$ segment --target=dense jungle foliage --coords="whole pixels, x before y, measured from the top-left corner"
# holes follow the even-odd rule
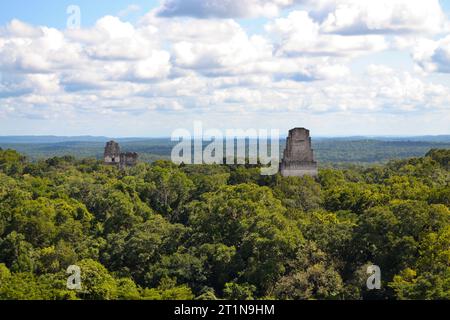
[[[450,299],[450,150],[434,149],[424,157],[390,162],[384,165],[346,169],[321,169],[318,178],[261,177],[259,168],[252,166],[177,166],[169,162],[140,163],[137,167],[120,170],[89,159],[80,160],[67,156],[32,163],[14,150],[0,150],[0,299]],[[367,265],[380,265],[382,276],[382,290],[367,291]],[[81,269],[82,289],[78,291],[66,289],[68,265],[78,265]]]

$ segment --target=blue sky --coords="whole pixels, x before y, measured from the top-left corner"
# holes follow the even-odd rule
[[[34,1],[24,0],[17,0],[13,1],[5,1],[1,3],[0,20],[0,24],[4,24],[15,18],[37,25],[45,25],[57,28],[65,28],[66,18],[63,14],[58,14],[58,12],[64,12],[69,5],[77,5],[84,8],[83,17],[84,22],[88,25],[94,24],[96,20],[106,15],[114,15],[134,4],[141,8],[140,13],[148,11],[156,7],[160,4],[160,0],[136,0],[132,1],[126,0],[80,0],[76,1],[68,0],[38,0]],[[257,18],[248,20],[243,23],[251,28],[255,25],[260,25],[267,20],[262,18],[260,22]],[[448,16],[450,10],[450,1],[446,0],[440,0],[441,6]],[[135,14],[128,18],[133,21],[139,14]]]
[[[63,135],[166,136],[179,127],[191,129],[194,121],[201,120],[205,127],[222,129],[235,128],[278,129],[285,131],[294,126],[308,127],[316,136],[450,134],[450,1],[390,0],[371,1],[365,0],[236,0],[224,1],[180,0],[114,1],[102,0],[80,1],[35,1],[17,0],[0,3],[0,135],[54,134]],[[81,25],[74,30],[66,29],[68,5],[77,5],[81,12]]]
[[[36,25],[44,25],[57,28],[65,28],[67,18],[65,14],[66,10],[69,5],[77,5],[84,9],[82,14],[83,24],[92,25],[101,17],[107,15],[114,15],[125,9],[132,4],[139,5],[142,13],[156,7],[160,3],[156,0],[144,0],[138,1],[118,0],[84,0],[80,1],[60,0],[56,1],[52,0],[39,0],[35,1],[23,0],[17,0],[13,1],[2,1],[0,15],[0,23],[4,24],[13,19],[18,19]]]

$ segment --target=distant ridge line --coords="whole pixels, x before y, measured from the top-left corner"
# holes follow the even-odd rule
[[[113,140],[120,142],[135,142],[150,140],[170,140],[170,137],[119,137],[93,136],[88,135],[78,136],[67,136],[45,135],[28,135],[20,136],[14,135],[16,136],[0,136],[0,143],[11,144],[49,144],[75,142],[95,142],[104,143]],[[312,137],[313,141],[324,141],[328,140],[343,141],[363,141],[367,140],[386,141],[400,141],[423,142],[450,142],[450,135],[425,135],[423,136],[358,136],[336,137],[332,137],[320,136]],[[284,140],[287,137],[281,136],[280,139]]]

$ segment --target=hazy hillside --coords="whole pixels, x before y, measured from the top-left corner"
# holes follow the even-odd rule
[[[317,159],[322,165],[331,163],[336,164],[341,164],[355,163],[359,164],[382,163],[395,159],[401,159],[422,156],[428,151],[436,148],[443,149],[450,148],[450,136],[423,137],[393,138],[368,138],[360,137],[338,138],[319,138],[312,140]],[[78,137],[61,137],[45,136],[25,137],[0,137],[0,147],[4,149],[14,149],[34,160],[66,155],[70,155],[80,159],[88,157],[98,159],[102,157],[105,142],[113,139],[106,137],[92,137],[88,136]],[[120,142],[123,151],[134,151],[139,153],[141,161],[151,162],[160,159],[169,159],[174,142],[167,138],[120,138],[115,140]],[[283,138],[280,144],[283,149],[285,142]]]

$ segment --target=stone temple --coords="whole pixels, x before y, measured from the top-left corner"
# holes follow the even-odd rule
[[[120,147],[118,143],[114,141],[111,141],[106,144],[104,154],[104,163],[107,165],[115,165],[121,168],[133,166],[137,165],[138,158],[138,154],[133,152],[122,153]]]
[[[296,128],[289,131],[289,135],[287,139],[286,146],[280,166],[280,171],[282,176],[289,177],[293,176],[296,177],[301,177],[307,175],[315,177],[318,175],[318,169],[317,162],[314,161],[314,153],[312,147],[310,135],[310,131],[304,128]]]

